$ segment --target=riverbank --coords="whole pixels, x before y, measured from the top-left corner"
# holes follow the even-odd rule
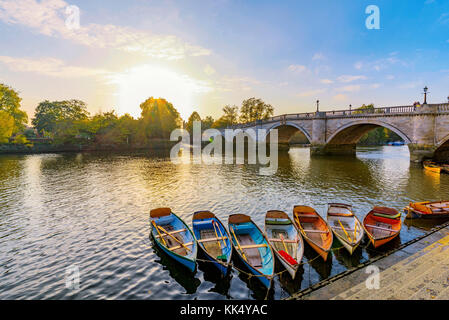
[[[0,144],[0,155],[5,154],[32,154],[55,153],[78,152],[112,151],[116,152],[121,151],[129,152],[147,150],[161,150],[170,149],[179,142],[174,141],[160,140],[152,140],[149,144],[143,145],[98,145],[94,144],[86,145],[77,145],[71,144],[63,145],[59,145],[44,143],[36,143],[30,146],[19,144]]]
[[[449,222],[433,229],[425,235],[415,240],[412,240],[393,251],[363,264],[357,267],[325,280],[292,296],[288,299],[315,300],[378,300],[386,299],[390,300],[421,299],[431,300],[436,299],[449,299],[449,289],[448,282],[449,272],[447,268],[449,264]],[[379,287],[368,288],[366,282],[373,278],[372,267],[379,269]]]

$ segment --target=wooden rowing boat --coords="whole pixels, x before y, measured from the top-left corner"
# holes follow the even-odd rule
[[[232,246],[230,241],[230,237],[227,230],[219,219],[210,211],[198,211],[193,214],[192,222],[193,232],[197,240],[199,246],[202,250],[208,260],[212,262],[215,267],[219,269],[222,274],[225,275],[229,272],[231,264],[232,250]]]
[[[274,257],[273,252],[265,236],[256,224],[251,219],[249,216],[242,214],[234,214],[229,216],[228,222],[230,234],[232,240],[232,244],[239,257],[252,274],[253,274],[269,289],[271,286],[274,275]]]
[[[158,208],[150,211],[150,215],[151,233],[157,245],[169,256],[186,267],[191,271],[195,271],[196,266],[197,246],[197,242],[192,232],[186,223],[182,219],[172,212],[170,208]]]
[[[302,238],[299,231],[285,212],[273,210],[266,213],[265,222],[265,233],[270,244],[279,260],[284,266],[294,280],[304,253],[304,246]]]
[[[294,207],[293,212],[294,222],[309,245],[326,261],[332,245],[333,239],[332,231],[327,223],[312,207],[299,205]]]
[[[424,161],[423,164],[424,169],[429,171],[432,172],[437,173],[441,173],[441,166],[440,166],[433,162],[429,161]]]
[[[365,217],[363,221],[363,226],[368,237],[375,248],[376,248],[387,243],[399,235],[402,225],[400,212],[394,209],[385,207],[374,207]]]
[[[347,204],[333,203],[329,203],[328,206],[327,217],[327,221],[335,236],[339,239],[342,244],[351,255],[359,245],[364,235],[364,230],[362,224],[352,211],[352,206]]]
[[[409,206],[404,208],[404,212],[406,215],[406,219],[430,219],[445,218],[449,218],[449,201],[440,201],[432,202],[427,201],[423,202],[410,203]]]

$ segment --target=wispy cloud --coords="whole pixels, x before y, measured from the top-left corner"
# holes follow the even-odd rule
[[[0,56],[0,63],[4,65],[12,71],[19,72],[29,72],[52,77],[65,78],[76,78],[98,76],[104,76],[110,74],[106,70],[67,65],[64,61],[53,58],[43,58],[39,59],[25,58],[19,58],[7,56]]]
[[[291,65],[287,67],[290,72],[297,73],[301,73],[306,71],[307,69],[307,67],[303,65]]]
[[[323,84],[331,84],[335,81],[328,79],[322,79],[319,81]]]
[[[212,75],[216,73],[216,70],[208,64],[207,64],[203,70],[205,74],[206,73],[208,75]]]
[[[47,36],[69,40],[82,45],[99,48],[111,48],[129,52],[140,53],[147,56],[164,59],[173,60],[185,58],[187,56],[200,56],[212,54],[210,50],[183,41],[177,37],[172,35],[154,35],[142,30],[110,24],[93,24],[81,25],[79,29],[68,28],[65,23],[65,10],[69,4],[61,0],[44,0],[40,2],[33,0],[4,0],[0,2],[0,20],[8,24],[22,25],[34,31]]]
[[[324,55],[321,53],[315,53],[313,57],[312,58],[313,61],[320,60],[324,60],[326,59]]]
[[[336,89],[339,91],[348,92],[355,92],[360,90],[361,86],[359,85],[349,85],[347,86],[342,87]]]
[[[302,92],[296,95],[299,97],[304,97],[315,96],[322,93],[326,92],[326,89],[315,89],[317,90],[313,90]]]
[[[333,95],[333,100],[341,102],[341,101],[345,101],[347,100],[347,96],[344,94],[338,94],[334,96]]]
[[[345,83],[352,82],[358,80],[366,80],[367,78],[366,76],[360,75],[342,75],[337,78],[338,81],[341,82]]]

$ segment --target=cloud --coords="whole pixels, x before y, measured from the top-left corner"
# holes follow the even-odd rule
[[[65,78],[76,78],[108,75],[109,72],[99,69],[74,66],[67,65],[61,60],[53,58],[42,58],[38,59],[24,58],[19,58],[7,56],[0,56],[0,63],[4,64],[9,69],[16,72],[29,72],[52,77]]]
[[[212,75],[216,73],[216,70],[213,68],[208,64],[207,64],[203,70],[207,75]]]
[[[375,84],[371,84],[369,87],[373,89],[376,89],[382,86],[382,84],[378,83],[373,83]]]
[[[417,86],[422,86],[422,82],[420,81],[411,81],[413,82],[404,83],[400,85],[399,84],[399,88],[404,89],[413,89],[419,87]]]
[[[340,91],[347,92],[352,92],[359,91],[361,87],[360,85],[349,85],[347,86],[341,87],[336,90]]]
[[[333,99],[337,101],[345,101],[347,100],[347,96],[343,94],[338,94],[334,96],[333,95]]]
[[[390,68],[393,65],[400,65],[406,67],[410,64],[406,62],[397,58],[396,55],[397,57],[398,52],[391,52],[387,58],[378,59],[373,61],[364,62],[360,61],[354,64],[354,68],[358,70],[371,70],[380,71],[384,69]]]
[[[327,90],[323,89],[315,89],[317,90],[313,90],[302,92],[296,95],[299,97],[304,97],[315,96],[319,94],[323,93]]]
[[[351,82],[358,80],[363,80],[367,79],[367,77],[362,75],[355,75],[357,76],[351,75],[343,75],[337,78],[338,81],[346,83]]]
[[[321,53],[315,53],[313,57],[312,58],[313,61],[318,60],[324,60],[326,59],[324,55]]]
[[[69,4],[61,0],[45,0],[38,2],[35,0],[4,0],[0,2],[0,20],[8,24],[21,25],[31,29],[36,32],[47,36],[69,40],[82,45],[99,48],[111,48],[129,52],[139,53],[147,56],[164,59],[173,60],[181,59],[190,56],[197,56],[210,55],[211,51],[207,49],[185,42],[173,35],[155,35],[148,32],[133,28],[120,26],[109,24],[89,24],[83,25],[82,20],[79,28],[71,28],[66,25],[66,21],[67,17],[65,11]]]
[[[307,70],[307,68],[303,65],[290,65],[288,68],[289,71],[295,73],[301,73]]]
[[[320,82],[324,84],[331,84],[335,81],[328,79],[321,79]]]

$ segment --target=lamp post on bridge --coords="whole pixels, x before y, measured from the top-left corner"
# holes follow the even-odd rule
[[[319,100],[316,101],[317,105],[317,109],[316,111],[318,114],[319,110]]]
[[[426,105],[427,103],[427,98],[428,88],[426,85],[423,90],[424,90],[424,100],[423,105]]]

